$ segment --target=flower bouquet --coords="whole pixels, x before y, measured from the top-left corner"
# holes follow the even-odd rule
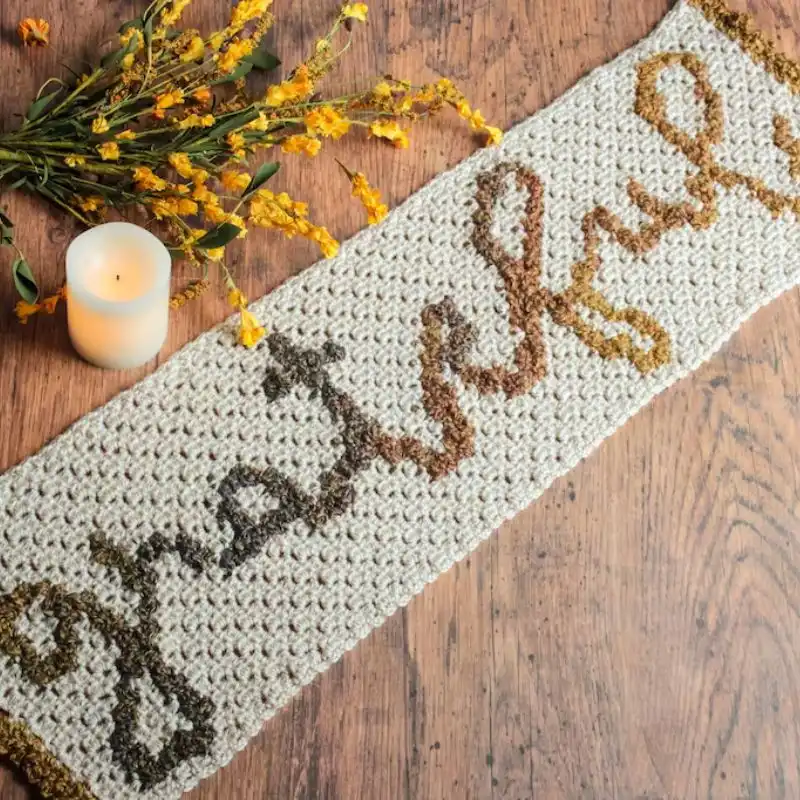
[[[348,49],[354,25],[367,21],[368,9],[365,3],[347,3],[340,8],[328,33],[316,41],[312,52],[284,78],[255,97],[247,87],[250,73],[275,70],[280,60],[263,46],[264,35],[273,24],[272,0],[242,0],[233,7],[228,26],[210,35],[177,26],[190,0],[154,0],[140,16],[122,25],[117,45],[89,73],[48,80],[40,89],[17,130],[0,136],[0,180],[5,189],[23,189],[38,195],[90,227],[103,221],[110,210],[123,213],[135,206],[144,210],[176,256],[190,260],[198,276],[170,300],[174,309],[209,289],[212,268],[221,280],[230,304],[241,311],[240,343],[252,347],[265,333],[260,323],[247,310],[247,302],[225,260],[228,247],[255,227],[276,229],[288,237],[301,236],[316,242],[325,257],[335,256],[339,245],[326,228],[310,218],[308,205],[265,187],[280,166],[277,160],[254,159],[259,150],[314,158],[328,141],[359,132],[398,148],[409,147],[408,129],[416,121],[450,106],[490,143],[498,143],[503,135],[476,111],[448,78],[423,86],[386,76],[372,82],[367,89],[343,96],[324,98],[317,89]],[[37,311],[53,312],[60,295],[42,299],[33,270],[15,244],[13,222],[0,211],[0,242],[17,250],[11,273],[20,298],[16,310],[21,322]],[[369,224],[378,224],[389,211],[364,174],[342,167],[353,195],[363,204]],[[31,46],[48,44],[47,22],[30,18],[19,25],[20,37]]]

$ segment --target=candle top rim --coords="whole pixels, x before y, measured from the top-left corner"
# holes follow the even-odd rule
[[[90,228],[74,238],[67,249],[66,262],[67,292],[74,294],[77,298],[101,311],[120,313],[134,313],[150,304],[154,296],[163,293],[164,287],[168,289],[171,276],[172,258],[164,243],[156,236],[141,226],[123,221],[114,221]],[[109,237],[117,234],[124,234],[130,242],[134,241],[141,246],[153,268],[153,283],[143,294],[131,299],[114,299],[103,297],[95,293],[86,279],[88,261],[83,255],[90,249],[97,247],[109,247]]]

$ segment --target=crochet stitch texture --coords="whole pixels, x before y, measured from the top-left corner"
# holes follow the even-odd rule
[[[80,421],[41,452],[0,477],[0,705],[0,748],[52,797],[109,800],[172,800],[227,762],[290,697],[585,456],[655,395],[707,359],[750,314],[800,279],[800,102],[800,70],[718,0],[682,0],[653,34],[509,133],[501,148],[481,151],[416,194],[379,226],[357,235],[333,261],[319,264],[254,305],[274,331],[253,352],[235,348],[226,325],[202,335],[141,384]]]

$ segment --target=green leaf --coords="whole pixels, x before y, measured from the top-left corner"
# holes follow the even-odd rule
[[[0,245],[9,245],[13,243],[13,228],[4,225],[0,225]]]
[[[281,64],[280,59],[276,56],[262,47],[256,50],[244,59],[245,62],[252,64],[255,69],[265,71],[269,71],[275,68]]]
[[[262,165],[253,176],[245,192],[245,196],[250,195],[258,189],[279,171],[281,165],[277,162],[269,162]]]
[[[40,117],[52,100],[61,93],[60,89],[56,91],[42,96],[33,102],[29,107],[26,113],[26,119],[29,121],[33,121]]]
[[[138,37],[132,36],[126,46],[108,54],[101,59],[101,66],[106,69],[110,69],[120,63],[125,56],[136,51],[138,44]]]
[[[173,260],[177,260],[187,257],[183,249],[178,247],[169,247],[168,250]]]
[[[219,85],[232,82],[239,79],[247,76],[251,72],[255,65],[244,60],[234,71],[229,74],[210,83],[209,85]]]
[[[20,188],[28,183],[27,177],[20,177],[15,181],[8,186],[8,192],[13,191]]]
[[[226,222],[216,226],[197,241],[195,242],[195,246],[203,250],[209,250],[224,247],[241,233],[241,228],[231,223]]]
[[[8,228],[13,229],[14,226],[12,220],[5,214],[3,210],[0,210],[0,224]]]
[[[144,27],[144,39],[145,47],[149,48],[152,42],[153,34],[153,19],[151,16],[147,21]]]
[[[38,286],[30,268],[26,261],[20,257],[16,259],[12,265],[12,274],[15,286],[18,293],[27,303],[34,303],[37,301],[39,294]]]

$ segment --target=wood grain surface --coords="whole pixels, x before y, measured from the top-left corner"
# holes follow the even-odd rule
[[[657,399],[543,498],[459,564],[298,696],[232,763],[187,795],[187,800],[282,798],[408,798],[800,798],[800,504],[798,497],[800,434],[800,303],[794,290],[755,316],[711,362]],[[492,121],[507,127],[552,101],[585,73],[646,35],[667,10],[670,0],[370,0],[371,20],[334,83],[351,87],[367,75],[386,72],[421,80],[447,75],[456,79]],[[13,320],[11,280],[0,278],[0,470],[11,466],[154,367],[117,374],[90,368],[71,353],[62,312],[21,327]],[[0,119],[7,128],[43,79],[91,54],[144,0],[3,0],[0,4]],[[342,143],[338,155],[371,175],[393,206],[441,171],[459,162],[477,145],[453,118],[444,118],[418,128],[410,152]],[[331,156],[296,163],[278,177],[343,239],[362,223]],[[24,246],[48,289],[61,284],[65,247],[75,232],[70,223],[24,197],[8,198]],[[313,263],[312,247],[259,233],[248,238],[236,265],[248,295],[255,297]],[[302,57],[337,6],[336,0],[275,0],[279,21],[271,41],[287,65]],[[800,0],[730,0],[734,8],[751,11],[789,54],[800,55]],[[176,313],[165,357],[227,314],[222,303],[208,298]],[[32,53],[15,46],[14,27],[29,13],[50,18],[53,47]],[[191,20],[206,26],[226,16],[228,0],[196,0]],[[0,772],[0,799],[32,797],[16,775]]]

